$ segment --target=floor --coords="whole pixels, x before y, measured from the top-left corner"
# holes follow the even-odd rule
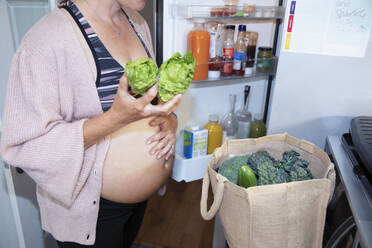
[[[167,191],[166,195],[162,197],[155,195],[149,200],[143,223],[136,240],[136,248],[181,248],[185,247],[190,248],[208,248],[212,247],[213,239],[213,233],[214,221],[204,221],[200,214],[200,201],[202,181],[200,180],[188,183],[183,182],[179,183],[170,179],[167,186]],[[211,203],[212,195],[209,195],[209,203]]]

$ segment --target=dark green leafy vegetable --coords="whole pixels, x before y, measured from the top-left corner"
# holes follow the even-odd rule
[[[224,161],[222,165],[220,166],[218,171],[221,175],[225,176],[228,180],[235,184],[239,183],[238,182],[238,171],[241,166],[246,165],[247,165],[248,157],[249,159],[250,155],[243,155],[245,156],[240,156],[234,157],[228,160]]]
[[[130,61],[126,63],[125,70],[128,80],[130,86],[133,93],[138,94],[144,95],[147,91],[150,88],[156,83],[158,67],[152,59],[148,58],[141,58],[134,61]]]
[[[257,185],[266,185],[313,179],[311,172],[308,167],[309,162],[303,159],[299,158],[300,154],[294,150],[283,152],[282,160],[276,160],[266,151],[259,151],[250,155],[232,158],[232,159],[225,161],[221,167],[223,167],[222,171],[224,174],[221,173],[220,168],[219,172],[226,177],[233,183],[237,184],[237,172],[240,166],[246,161],[246,163],[254,172],[257,178]]]
[[[161,101],[165,102],[169,101],[172,97],[176,95],[185,93],[189,86],[194,76],[195,60],[192,56],[189,50],[183,57],[177,52],[170,58],[161,65],[159,72],[159,96]]]

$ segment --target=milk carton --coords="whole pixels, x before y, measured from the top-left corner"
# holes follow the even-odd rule
[[[184,130],[184,157],[187,158],[193,158],[205,155],[207,155],[208,135],[208,130],[204,129],[200,129],[199,127],[191,127],[193,128]]]

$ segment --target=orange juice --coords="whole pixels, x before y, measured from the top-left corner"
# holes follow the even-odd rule
[[[210,41],[210,37],[209,33],[205,30],[204,23],[197,20],[195,21],[193,29],[188,33],[187,42],[187,50],[190,50],[195,58],[196,63],[193,80],[204,80],[208,78],[208,65],[209,55]]]
[[[209,118],[209,122],[203,128],[208,130],[208,143],[207,154],[210,154],[214,152],[214,150],[222,145],[222,141],[223,133],[222,128],[218,123],[218,116],[216,115],[210,115]]]

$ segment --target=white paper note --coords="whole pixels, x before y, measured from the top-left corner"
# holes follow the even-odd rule
[[[364,57],[368,42],[372,25],[372,0],[334,0],[330,1],[320,0],[289,0],[287,4],[287,14],[284,29],[283,50],[288,52],[309,53],[321,54],[339,56],[360,57]]]

